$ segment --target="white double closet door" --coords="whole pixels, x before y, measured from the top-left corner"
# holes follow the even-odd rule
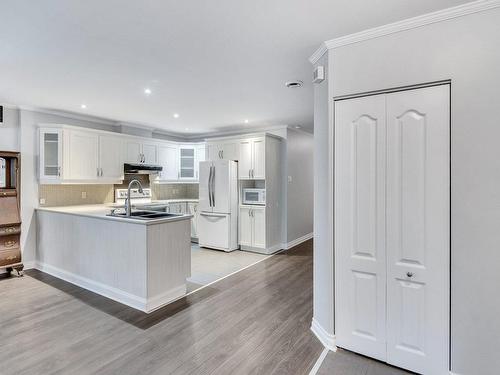
[[[448,374],[449,332],[449,316],[450,152],[449,85],[443,85],[338,101],[335,102],[335,135],[334,228],[336,267],[335,333],[338,346],[423,374]]]

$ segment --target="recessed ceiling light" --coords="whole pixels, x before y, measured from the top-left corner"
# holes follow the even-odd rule
[[[248,121],[250,120],[246,119],[245,118],[244,123],[248,124],[250,122]]]
[[[187,131],[190,129],[187,127],[184,129]]]
[[[181,116],[177,113],[174,113],[173,116],[174,118],[178,118]]]
[[[286,87],[291,88],[298,88],[302,86],[303,85],[303,81],[297,80],[295,81],[290,81],[285,83]]]
[[[88,108],[87,107],[87,105],[85,104],[81,104],[81,108],[84,109]]]
[[[300,129],[302,127],[298,125],[295,126],[296,129]]]
[[[149,95],[152,93],[151,89],[147,88],[144,89],[144,94]]]

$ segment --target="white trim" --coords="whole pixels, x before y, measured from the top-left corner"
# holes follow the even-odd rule
[[[269,255],[274,254],[279,251],[283,249],[283,245],[280,243],[273,246],[266,248],[262,248],[250,246],[240,245],[240,250],[245,251],[247,251],[261,254],[265,255]]]
[[[321,45],[308,60],[314,65],[327,50],[333,49],[352,44],[404,31],[468,15],[493,9],[500,7],[500,0],[479,0],[471,2],[414,17],[355,33],[329,40],[321,44]]]
[[[327,348],[324,348],[322,352],[311,370],[309,373],[309,375],[316,375],[321,366],[329,351]]]
[[[23,262],[24,267],[23,270],[27,270],[36,268],[36,262],[34,261],[26,261],[28,262]]]
[[[148,299],[143,298],[124,291],[81,276],[41,262],[34,262],[34,268],[60,279],[103,296],[131,307],[144,312],[149,313],[162,307],[186,295],[186,286],[182,285],[174,288],[166,292]]]
[[[285,250],[287,250],[298,245],[311,239],[312,237],[313,239],[313,232],[312,232],[298,238],[287,243],[282,244],[282,248]]]
[[[335,342],[335,335],[329,333],[321,326],[317,320],[313,317],[311,326],[311,330],[316,336],[320,341],[326,349],[336,352],[337,348]]]
[[[146,299],[137,296],[110,286],[98,282],[87,278],[61,269],[42,262],[36,262],[36,269],[53,276],[103,296],[127,305],[139,310],[144,311],[147,303]]]
[[[168,304],[173,302],[178,299],[185,296],[187,291],[186,284],[173,288],[166,292],[156,296],[147,299],[145,307],[145,312],[150,313]]]
[[[449,374],[450,375],[461,375],[461,374],[454,372],[453,373],[450,369]]]

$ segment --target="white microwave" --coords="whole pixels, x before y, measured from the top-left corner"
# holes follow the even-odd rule
[[[265,205],[266,201],[266,190],[261,188],[244,188],[243,191],[243,204],[258,205]]]

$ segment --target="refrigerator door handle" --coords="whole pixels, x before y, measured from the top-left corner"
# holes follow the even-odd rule
[[[212,203],[214,208],[216,206],[215,197],[215,177],[216,170],[215,166],[213,166],[212,181]]]
[[[211,190],[212,172],[212,167],[211,165],[209,171],[208,184],[208,188],[209,202],[209,206],[212,207]]]
[[[201,212],[200,214],[201,216],[216,217],[225,217],[229,215],[225,214],[211,213],[207,212]]]

